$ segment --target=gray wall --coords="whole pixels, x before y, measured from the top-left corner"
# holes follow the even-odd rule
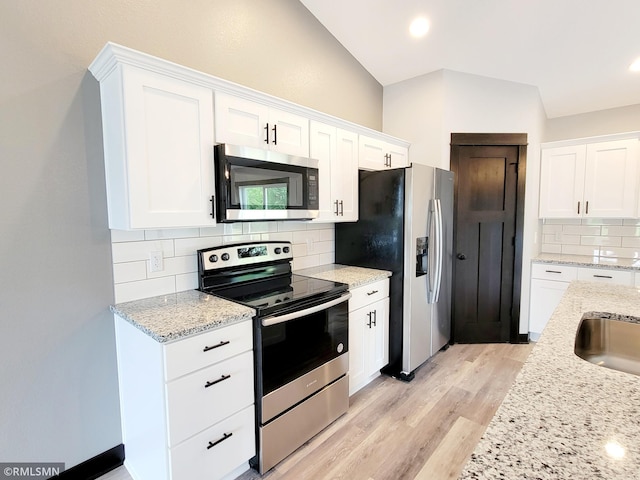
[[[635,131],[640,131],[640,105],[629,106],[599,111],[576,115],[554,118],[547,121],[544,137],[545,142],[611,134]]]
[[[109,40],[380,130],[382,122],[382,87],[345,51],[300,3],[294,0],[205,0],[144,2],[125,0],[7,0],[0,3],[0,56],[3,60],[0,82],[0,195],[0,318],[0,461],[63,461],[70,467],[121,443],[114,334],[108,305],[113,302],[110,237],[107,227],[98,85],[86,68],[105,43]]]

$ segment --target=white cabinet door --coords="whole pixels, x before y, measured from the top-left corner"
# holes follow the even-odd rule
[[[311,122],[310,131],[310,156],[319,161],[319,216],[313,221],[320,222],[332,222],[336,221],[337,215],[336,216],[337,209],[334,204],[334,200],[332,192],[332,180],[334,173],[333,169],[337,156],[337,128],[332,126],[318,122]]]
[[[372,312],[373,325],[371,329],[371,334],[369,342],[369,348],[371,363],[369,370],[369,376],[376,373],[388,363],[389,325],[389,317],[388,313],[389,307],[389,297],[386,298],[369,306]]]
[[[579,218],[584,210],[583,194],[585,173],[586,149],[583,145],[547,149],[543,149],[541,155],[540,195],[539,218]]]
[[[309,157],[309,122],[307,118],[242,98],[216,91],[215,102],[216,126],[216,143],[226,143],[272,150],[287,154],[305,157]]]
[[[388,279],[373,284],[357,288],[352,291],[353,295],[350,301],[349,326],[349,394],[353,394],[370,382],[388,362],[389,330],[389,316]],[[379,299],[363,306],[363,301],[370,295],[370,299],[379,298]],[[386,296],[380,299],[381,294]]]
[[[215,112],[216,124],[215,139],[216,143],[226,143],[236,145],[248,146],[256,148],[268,148],[267,139],[267,126],[269,119],[269,108],[265,105],[230,95],[216,92],[215,99]]]
[[[400,146],[378,139],[360,135],[359,138],[359,168],[369,170],[382,170],[388,168],[394,168],[405,167],[409,165],[408,150],[406,147]]]
[[[309,121],[307,118],[277,109],[269,108],[270,149],[282,153],[303,157],[309,157]]]
[[[216,224],[211,215],[211,198],[214,186],[213,155],[213,92],[209,89],[180,80],[164,76],[134,66],[122,65],[120,76],[116,70],[101,83],[107,192],[110,228],[126,230],[199,226],[210,226]]]
[[[553,312],[558,305],[564,293],[569,286],[569,282],[564,282],[536,279],[532,279],[531,284],[531,289],[529,330],[532,334],[532,339],[536,340],[542,332]]]
[[[638,167],[640,160],[640,151],[637,139],[620,140],[544,149],[541,154],[541,167],[539,217],[544,218],[628,218],[637,216],[639,186]]]
[[[358,136],[356,133],[347,131],[342,129],[337,129],[337,158],[336,167],[332,176],[332,191],[335,192],[333,196],[335,200],[338,200],[339,214],[337,221],[350,222],[358,220],[358,187],[359,183],[358,178]]]
[[[588,144],[586,148],[586,166],[584,192],[585,208],[584,215],[596,218],[627,218],[636,216],[638,185],[638,139],[616,141]]]
[[[320,122],[311,122],[310,131],[310,145],[311,157],[319,160],[319,186],[320,210],[318,218],[313,222],[331,222],[356,221],[358,216],[357,200],[358,178],[358,135]]]

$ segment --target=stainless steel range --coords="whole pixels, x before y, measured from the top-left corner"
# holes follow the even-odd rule
[[[257,456],[251,462],[253,467],[264,473],[348,410],[348,300],[351,295],[346,284],[296,275],[291,272],[292,248],[290,242],[260,242],[238,244],[198,250],[199,290],[255,308],[254,330]]]

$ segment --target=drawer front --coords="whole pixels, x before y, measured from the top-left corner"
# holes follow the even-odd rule
[[[633,272],[621,270],[613,270],[590,268],[578,268],[578,279],[581,280],[606,283],[615,284],[626,285],[630,286],[633,285]]]
[[[577,279],[577,273],[578,267],[572,266],[552,264],[540,264],[534,263],[532,266],[532,278],[569,282]]]
[[[255,455],[255,447],[254,408],[251,406],[226,419],[175,447],[170,449],[171,467],[171,480],[200,479],[215,480],[223,477],[247,461]]]
[[[166,388],[167,396],[169,432],[169,445],[175,445],[192,435],[227,417],[241,409],[254,403],[253,352],[249,351],[240,355],[201,370],[168,383]]]
[[[385,279],[379,281],[358,287],[351,290],[352,296],[349,302],[349,311],[353,311],[363,307],[364,306],[382,299],[389,296],[389,279]]]
[[[252,321],[246,321],[218,329],[166,345],[164,350],[165,360],[165,380],[168,381],[199,369],[213,364],[235,355],[253,349]]]

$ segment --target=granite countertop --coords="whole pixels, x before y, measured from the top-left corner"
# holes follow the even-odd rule
[[[633,287],[597,284],[589,282],[576,281],[571,283],[533,350],[461,474],[460,479],[570,479],[574,480],[615,479],[639,479],[640,472],[640,377],[591,364],[574,354],[575,334],[583,314],[589,312],[608,312],[640,318],[640,291]],[[606,453],[605,446],[613,442],[625,450],[624,457],[614,458]]]
[[[612,269],[631,270],[640,270],[640,260],[636,259],[622,258],[601,257],[577,255],[561,254],[541,253],[532,260],[535,263],[563,264],[590,267],[596,267]]]
[[[308,268],[294,271],[293,273],[305,276],[338,282],[348,284],[351,289],[390,277],[392,273],[388,271],[359,267],[335,264],[321,266]]]
[[[256,312],[251,308],[195,290],[191,290],[177,293],[117,304],[111,307],[112,311],[159,342],[164,343],[184,338],[188,336],[243,321],[251,320]]]

